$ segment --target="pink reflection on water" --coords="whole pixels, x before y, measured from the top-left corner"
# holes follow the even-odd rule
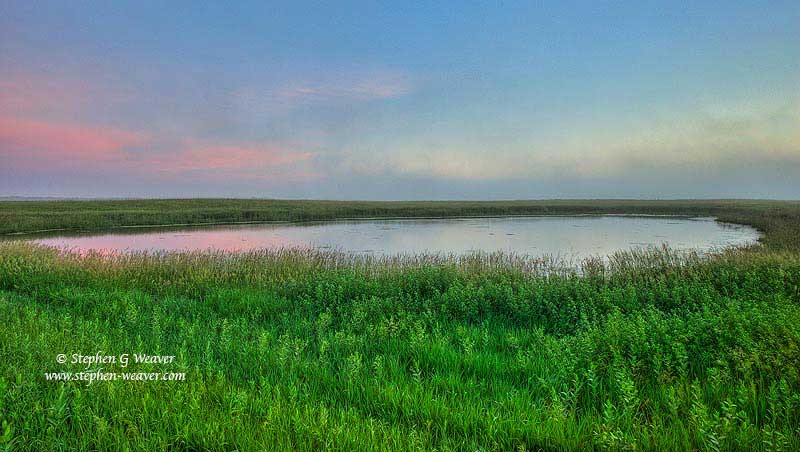
[[[494,252],[498,251],[540,256],[557,256],[573,259],[595,256],[606,256],[617,251],[666,244],[676,249],[706,250],[755,243],[759,236],[753,228],[723,225],[708,218],[675,218],[606,216],[584,217],[528,217],[344,221],[324,223],[235,225],[185,229],[122,229],[112,234],[62,236],[38,239],[38,243],[82,253],[92,250],[105,254],[132,252],[204,251],[238,252],[263,249],[320,248],[375,255],[386,255],[424,253],[468,253],[476,251]]]
[[[139,233],[128,231],[121,233],[80,236],[43,238],[35,241],[41,244],[66,249],[76,253],[83,254],[91,251],[106,255],[116,254],[121,252],[186,251],[211,250],[230,252],[237,252],[268,248],[272,249],[285,248],[306,248],[310,245],[299,240],[269,231],[235,228],[182,230]]]

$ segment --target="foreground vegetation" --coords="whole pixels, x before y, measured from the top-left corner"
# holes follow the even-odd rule
[[[702,257],[663,249],[615,254],[608,261],[588,260],[575,270],[552,262],[514,255],[422,256],[373,259],[334,253],[291,250],[237,254],[208,253],[104,256],[76,256],[22,242],[0,241],[0,446],[10,450],[561,450],[800,450],[800,256],[797,252],[797,207],[791,203],[729,203],[727,217],[762,228],[765,245]],[[46,382],[45,372],[78,372],[88,366],[56,363],[57,354],[112,355],[140,353],[177,356],[171,364],[130,364],[128,371],[186,373],[185,381]],[[90,367],[123,372],[113,364]]]

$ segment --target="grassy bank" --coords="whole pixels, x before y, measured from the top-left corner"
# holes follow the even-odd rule
[[[578,271],[529,258],[497,254],[455,258],[424,256],[378,260],[324,252],[275,251],[234,255],[207,253],[121,256],[74,256],[20,242],[0,241],[0,445],[10,450],[592,450],[800,450],[800,256],[797,252],[798,208],[796,203],[721,201],[647,203],[570,201],[497,204],[467,203],[425,211],[432,216],[498,213],[477,208],[509,209],[506,213],[612,213],[714,214],[733,222],[755,225],[765,232],[764,245],[701,258],[665,250],[616,254],[608,262],[586,261]],[[176,355],[172,364],[89,365],[104,372],[185,373],[182,381],[46,381],[46,372],[81,372],[87,365],[55,362],[58,354],[131,354]],[[19,226],[4,224],[5,232],[54,227],[43,204],[2,205],[4,215],[17,215]],[[351,203],[362,215],[385,216],[387,209],[423,217],[411,204],[427,208],[438,203],[379,204]],[[285,219],[311,219],[312,215],[350,216],[345,203]],[[115,225],[131,224],[133,217],[108,215],[110,207],[84,205]],[[281,201],[260,201],[268,212]],[[122,204],[134,212],[139,200]]]

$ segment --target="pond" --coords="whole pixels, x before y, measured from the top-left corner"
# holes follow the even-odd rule
[[[538,256],[548,255],[569,259],[579,259],[590,256],[605,256],[621,250],[666,244],[675,249],[695,249],[702,251],[755,243],[760,235],[755,229],[745,226],[718,223],[712,218],[621,216],[546,216],[428,219],[382,219],[304,223],[259,224],[157,229],[131,228],[102,233],[61,235],[34,239],[39,243],[84,252],[92,249],[107,252],[219,250],[238,251],[300,247],[311,247],[377,255],[389,255],[407,253],[456,253],[505,251]]]

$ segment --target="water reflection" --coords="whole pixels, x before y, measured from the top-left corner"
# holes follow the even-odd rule
[[[639,217],[633,216],[550,216],[546,217],[519,217],[342,221],[321,223],[240,225],[174,229],[128,229],[113,233],[65,235],[35,239],[39,243],[81,251],[102,250],[109,252],[140,251],[178,251],[210,249],[232,251],[243,251],[262,248],[313,247],[379,255],[428,252],[441,253],[464,253],[476,251],[509,251],[523,254],[556,256],[578,259],[592,255],[606,255],[618,250],[664,244],[681,249],[693,248],[702,250],[747,244],[757,241],[758,234],[754,229],[744,226],[721,224],[710,218]]]

